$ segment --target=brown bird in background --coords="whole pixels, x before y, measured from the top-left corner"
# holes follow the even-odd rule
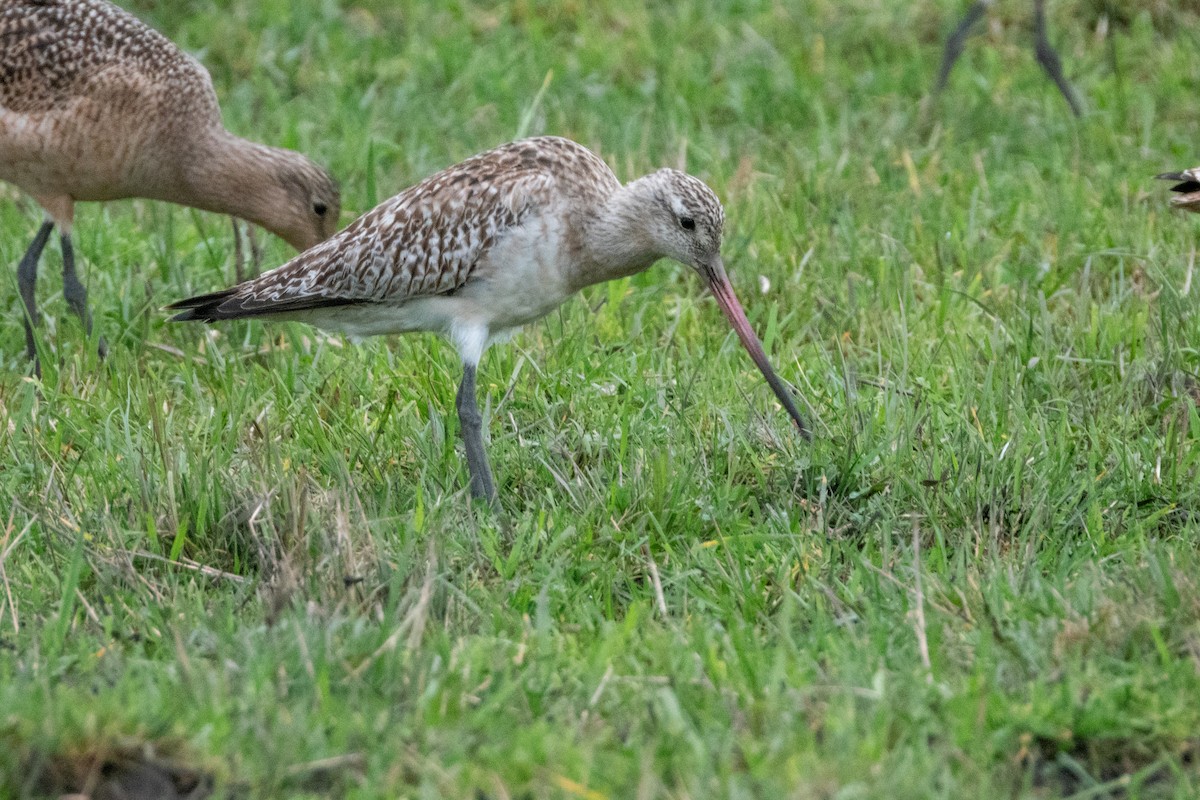
[[[24,305],[27,354],[37,362],[33,326],[38,320],[35,292],[38,260],[55,224],[60,230],[63,259],[64,297],[91,334],[87,292],[76,273],[71,238],[75,203],[138,197],[162,200],[248,220],[267,229],[302,251],[334,233],[341,207],[338,187],[327,171],[297,152],[252,143],[225,130],[210,76],[201,64],[138,19],[104,0],[0,0],[0,177],[30,194],[46,211],[46,218],[18,266],[18,285]]]

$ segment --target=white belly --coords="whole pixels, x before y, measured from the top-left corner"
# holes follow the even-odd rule
[[[465,285],[451,294],[411,298],[395,304],[377,303],[319,309],[298,313],[295,318],[325,328],[360,337],[417,331],[430,331],[449,336],[466,362],[477,363],[490,341],[505,337],[516,328],[545,316],[574,294],[562,268],[562,239],[555,215],[541,215],[533,224],[522,225],[493,245],[477,266]]]

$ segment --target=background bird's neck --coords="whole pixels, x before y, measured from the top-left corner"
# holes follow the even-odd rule
[[[279,235],[284,234],[274,222],[276,210],[286,206],[286,190],[279,179],[280,169],[289,152],[252,142],[233,135],[222,129],[205,138],[193,151],[193,155],[181,165],[182,173],[178,188],[180,196],[167,199],[204,210],[238,217],[262,226]]]

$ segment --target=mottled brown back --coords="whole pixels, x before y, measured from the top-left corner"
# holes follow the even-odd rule
[[[452,292],[464,285],[493,244],[528,216],[554,201],[591,209],[621,185],[601,158],[579,144],[559,137],[536,137],[503,145],[443,170],[370,210],[341,232],[280,267],[228,290],[174,304],[171,308],[196,310],[175,318],[211,320],[280,313],[356,303],[398,303],[411,298]],[[570,220],[570,227],[580,231],[588,221],[584,219]]]
[[[187,106],[192,123],[198,118],[219,121],[220,113],[209,76],[201,65],[177,48],[172,42],[123,10],[103,0],[0,0],[0,106],[16,113],[33,114],[55,110],[76,97],[87,96],[94,87],[111,85],[113,71],[120,71],[123,85],[144,85],[147,95],[159,102]]]

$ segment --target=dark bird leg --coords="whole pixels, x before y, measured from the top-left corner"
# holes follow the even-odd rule
[[[246,229],[247,237],[250,253],[252,273],[255,277],[262,272],[262,254],[261,249],[257,240],[256,226],[247,222]]]
[[[240,284],[246,280],[245,264],[245,260],[240,232],[240,228],[236,217],[230,216],[233,230],[234,238],[235,283]]]
[[[473,498],[486,500],[491,504],[495,504],[497,496],[496,490],[482,439],[482,417],[477,405],[476,392],[476,365],[464,363],[463,377],[456,398],[456,405],[465,446],[467,461],[470,474],[470,490]]]
[[[80,319],[84,325],[86,333],[90,338],[93,329],[92,318],[88,305],[86,288],[78,278],[75,267],[75,261],[70,236],[64,233],[61,237],[61,241],[63,261],[63,273],[64,295],[69,307]],[[107,348],[104,339],[100,337],[98,343],[98,353],[101,359],[106,356]]]
[[[1034,0],[1034,49],[1038,63],[1055,84],[1076,117],[1082,116],[1082,108],[1064,73],[1060,57],[1049,41],[1046,28],[1044,0]],[[981,20],[993,0],[976,0],[947,39],[944,48],[942,62],[933,93],[939,94],[947,85],[951,71],[963,52],[972,28]]]
[[[939,94],[946,86],[953,67],[964,51],[966,41],[970,34],[971,30],[984,15],[992,0],[979,0],[969,8],[966,14],[947,39],[944,48],[942,61],[935,87],[935,94]]]
[[[34,362],[36,374],[40,375],[40,365],[38,361],[33,328],[38,322],[38,314],[35,293],[38,261],[54,226],[52,221],[46,220],[39,229],[19,264],[17,273],[19,290],[26,310],[24,321],[27,351],[27,357]]]
[[[1082,116],[1081,106],[1064,74],[1060,57],[1050,43],[1047,35],[1044,6],[1044,0],[1035,0],[1034,34],[1035,38],[1035,55],[1039,64],[1055,84],[1077,118]]]

